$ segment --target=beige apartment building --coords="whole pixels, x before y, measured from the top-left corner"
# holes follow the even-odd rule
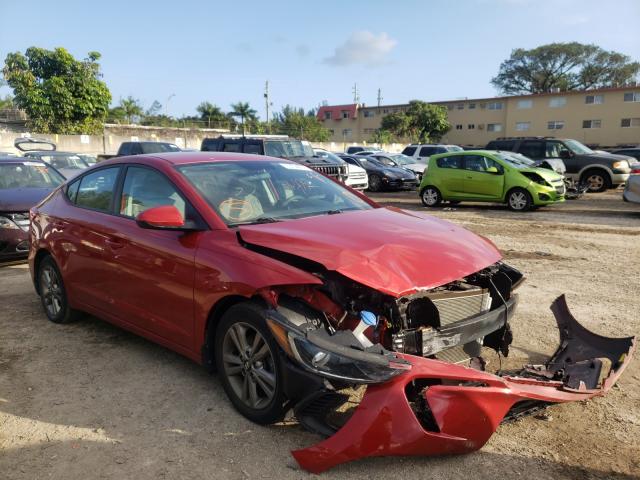
[[[640,144],[640,85],[579,91],[570,91],[516,96],[429,102],[446,107],[452,128],[442,139],[442,143],[481,146],[498,137],[531,136],[549,136],[573,138],[592,146],[605,147]],[[378,106],[348,105],[322,106],[318,112],[318,118],[332,133],[331,141],[338,143],[368,143],[371,137],[380,126],[382,118],[387,114],[404,111],[408,108],[407,104]]]

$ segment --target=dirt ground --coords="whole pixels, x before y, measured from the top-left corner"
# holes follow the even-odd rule
[[[320,439],[292,422],[270,427],[255,426],[231,409],[218,380],[187,359],[92,317],[75,324],[59,326],[47,321],[32,287],[26,264],[0,267],[0,479],[86,479],[90,478],[183,479],[312,478],[297,466],[288,451],[311,445]],[[640,206],[622,203],[620,191],[589,195],[580,200],[519,215],[497,205],[463,205],[433,209],[433,213],[493,239],[510,263],[524,272],[529,280],[520,288],[520,308],[513,322],[515,338],[512,355],[523,362],[540,362],[556,348],[558,335],[549,306],[556,296],[565,292],[574,315],[590,329],[608,336],[640,335]],[[527,478],[544,479],[640,479],[640,360],[635,359],[609,395],[586,402],[552,407],[543,415],[503,425],[480,452],[464,456],[440,458],[377,458],[346,464],[322,475],[326,478],[370,478],[495,479]],[[384,203],[410,209],[422,209],[414,192],[377,194],[375,198]]]

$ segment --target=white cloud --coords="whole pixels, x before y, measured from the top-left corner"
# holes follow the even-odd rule
[[[387,33],[383,32],[377,35],[368,31],[357,31],[352,33],[345,43],[337,47],[333,55],[324,59],[324,63],[336,66],[344,66],[357,64],[374,65],[380,65],[386,63],[388,55],[398,43],[395,39],[391,38]]]

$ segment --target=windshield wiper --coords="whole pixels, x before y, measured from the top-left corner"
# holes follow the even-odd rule
[[[258,218],[245,222],[240,222],[228,224],[229,227],[233,227],[243,225],[261,224],[272,223],[276,223],[281,221],[281,220],[271,217],[258,217]]]
[[[343,213],[343,210],[339,209],[333,209],[335,210],[330,210],[326,211],[327,216],[328,215],[332,215],[339,214]]]

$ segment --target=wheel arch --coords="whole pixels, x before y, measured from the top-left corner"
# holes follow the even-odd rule
[[[607,165],[599,164],[591,164],[582,168],[578,173],[578,179],[581,180],[586,173],[591,170],[600,170],[604,172],[609,175],[609,180],[612,181],[613,177],[613,172]]]
[[[48,256],[52,256],[51,252],[45,248],[39,248],[34,257],[33,268],[33,281],[35,289],[38,294],[40,293],[39,279],[38,272],[41,264],[44,258]]]

